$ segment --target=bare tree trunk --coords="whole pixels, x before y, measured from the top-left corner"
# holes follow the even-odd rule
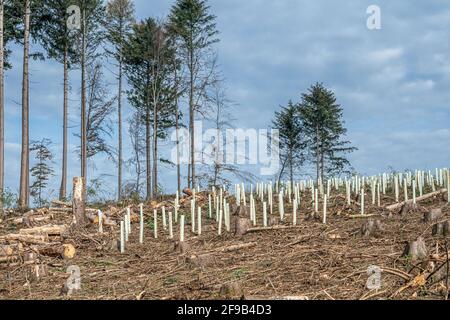
[[[0,213],[4,214],[3,207],[3,202],[4,180],[4,43],[3,34],[4,30],[3,26],[4,10],[4,1],[0,0]]]
[[[81,100],[81,177],[84,178],[83,189],[83,194],[86,195],[87,172],[87,134],[86,111],[86,49],[86,18],[85,9],[83,9],[83,23],[82,42],[81,65]]]
[[[158,145],[158,135],[157,133],[158,127],[157,123],[158,119],[158,112],[157,103],[154,94],[153,111],[153,194],[152,194],[155,199],[158,195],[158,183],[157,176],[158,154],[158,149],[157,151]]]
[[[152,194],[151,191],[152,187],[151,182],[151,146],[150,139],[151,141],[150,132],[150,120],[149,109],[147,105],[146,112],[146,200],[150,200]]]
[[[21,162],[20,188],[19,201],[19,207],[22,209],[26,209],[29,205],[29,72],[28,68],[29,56],[29,43],[30,11],[30,0],[25,0],[24,30],[24,39],[23,62],[23,71],[22,94],[22,139]]]
[[[119,65],[119,76],[118,109],[118,200],[120,201],[122,198],[122,142],[122,57],[120,52]]]
[[[319,188],[320,174],[320,153],[319,140],[319,136],[318,127],[316,127],[316,164],[317,181],[317,185]]]
[[[63,201],[67,196],[67,145],[68,141],[67,132],[68,110],[68,47],[67,49],[68,44],[66,42],[64,50],[64,78],[63,89],[64,93],[63,102],[63,148],[62,169],[62,173],[60,190],[59,199]]]
[[[194,124],[194,111],[195,113],[194,106],[194,72],[193,53],[191,49],[190,56],[190,81],[189,104],[189,120],[190,142],[191,146],[190,151],[190,166],[191,164],[190,171],[191,178],[188,182],[188,188],[195,188],[195,144],[194,129],[195,131]]]
[[[291,193],[292,198],[294,195],[293,180],[293,155],[291,150],[289,155],[290,169],[290,179],[291,189],[290,187]]]
[[[178,194],[181,195],[181,180],[180,163],[180,159],[179,132],[179,110],[178,101],[179,103],[178,96],[178,87],[177,68],[175,65],[175,108],[176,108],[175,112],[175,116],[176,138],[176,142],[177,164],[177,186]]]

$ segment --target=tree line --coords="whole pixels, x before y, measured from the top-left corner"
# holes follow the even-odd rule
[[[177,172],[177,190],[181,193],[182,178],[180,163],[163,158],[160,151],[161,142],[168,139],[170,130],[176,129],[177,159],[180,154],[179,129],[187,128],[190,135],[186,185],[191,188],[201,185],[230,185],[229,175],[248,180],[251,175],[230,164],[226,164],[220,159],[221,147],[214,148],[212,156],[218,160],[203,172],[196,166],[200,159],[196,159],[195,140],[195,119],[208,119],[218,131],[231,126],[233,104],[227,97],[223,78],[218,68],[215,44],[220,40],[215,18],[206,0],[175,0],[167,17],[136,20],[133,0],[0,0],[0,196],[0,210],[5,200],[4,180],[4,72],[10,68],[11,44],[19,44],[23,50],[22,73],[22,142],[18,207],[23,210],[30,207],[30,194],[38,205],[43,205],[42,190],[46,188],[50,176],[60,176],[59,199],[66,200],[70,196],[67,189],[68,143],[68,117],[71,76],[75,71],[81,74],[79,100],[80,128],[76,136],[79,142],[76,152],[80,165],[80,176],[86,181],[96,182],[88,173],[89,160],[99,154],[106,154],[117,166],[117,200],[144,195],[146,200],[157,198],[161,191],[159,173],[162,166],[169,166]],[[318,84],[311,88],[298,104],[291,103],[275,114],[274,127],[280,130],[280,139],[282,168],[280,178],[289,172],[290,178],[294,178],[294,169],[309,159],[316,165],[318,179],[334,171],[343,171],[349,164],[342,154],[353,151],[341,137],[346,133],[341,121],[342,111],[331,91]],[[29,70],[30,58],[55,61],[61,65],[63,79],[63,95],[61,106],[63,111],[61,172],[57,175],[51,167],[54,156],[50,151],[51,140],[45,139],[30,142],[29,122],[30,118],[29,84],[30,80]],[[105,61],[112,65],[115,79],[113,96],[104,75]],[[129,137],[132,149],[131,157],[124,160],[124,134]],[[131,167],[134,172],[132,180],[124,182],[123,166]],[[123,118],[125,98],[131,108],[131,115],[128,120]],[[43,50],[37,53],[30,53],[30,43],[38,43]],[[30,169],[30,152],[34,152],[37,165]],[[118,141],[111,142],[115,133]],[[129,127],[124,129],[125,119]],[[30,184],[30,173],[34,180]]]
[[[136,21],[134,3],[130,0],[1,0],[0,5],[0,179],[1,208],[4,200],[4,71],[11,68],[9,61],[11,43],[19,44],[23,49],[22,78],[22,142],[18,207],[24,210],[30,206],[30,193],[42,205],[42,188],[46,187],[49,176],[56,175],[50,166],[55,156],[48,149],[52,142],[46,139],[30,144],[29,122],[30,118],[29,84],[30,80],[29,69],[30,59],[47,59],[60,63],[63,74],[63,98],[61,102],[63,112],[62,149],[59,196],[62,201],[68,198],[67,184],[68,148],[68,123],[69,95],[72,72],[80,72],[81,78],[79,99],[80,113],[77,154],[80,164],[80,175],[87,183],[89,160],[98,154],[106,154],[117,166],[117,199],[120,200],[133,194],[139,197],[143,191],[147,200],[157,197],[161,189],[158,174],[161,165],[168,165],[177,170],[177,190],[181,192],[181,165],[161,157],[160,143],[168,138],[170,128],[177,131],[177,154],[179,150],[178,130],[186,126],[190,134],[190,158],[187,173],[187,186],[191,188],[203,182],[211,183],[228,182],[223,175],[225,171],[238,174],[238,169],[217,164],[214,169],[214,181],[210,181],[210,175],[203,175],[196,170],[194,126],[196,118],[208,119],[215,123],[229,105],[217,100],[218,92],[224,93],[223,80],[217,66],[217,54],[214,46],[219,40],[215,19],[206,0],[175,0],[168,16],[159,19],[151,17]],[[123,149],[124,125],[123,111],[125,98],[131,107],[132,115],[128,120],[128,131],[133,151],[130,159],[124,159]],[[116,93],[112,96],[104,74],[104,61],[113,65]],[[123,168],[126,164],[135,172],[133,181],[123,182]],[[30,151],[36,151],[36,159],[41,169],[30,168]],[[38,53],[30,53],[30,43],[38,43],[43,50]],[[180,105],[187,105],[185,117]],[[118,140],[110,143],[115,132]],[[35,181],[30,184],[30,172]],[[221,119],[221,123],[226,123],[228,119]]]

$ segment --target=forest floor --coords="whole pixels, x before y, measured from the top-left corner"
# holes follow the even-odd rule
[[[118,228],[107,229],[103,234],[96,233],[97,225],[91,225],[86,229],[74,231],[64,240],[76,247],[76,256],[68,261],[58,258],[40,257],[48,269],[48,274],[38,281],[30,281],[27,275],[27,266],[14,266],[0,265],[0,299],[158,299],[223,299],[226,292],[228,298],[261,299],[294,296],[298,298],[335,300],[382,299],[445,299],[446,287],[441,281],[434,284],[426,269],[445,263],[447,239],[433,237],[431,233],[432,224],[423,223],[423,210],[414,210],[402,217],[396,212],[390,214],[382,207],[370,206],[366,207],[366,215],[380,215],[373,218],[380,220],[384,229],[378,237],[362,237],[358,232],[367,218],[356,218],[349,215],[359,215],[359,208],[356,203],[351,206],[345,205],[345,197],[332,196],[328,208],[329,214],[327,226],[317,219],[305,219],[304,213],[311,213],[312,207],[305,201],[300,209],[298,227],[284,230],[269,230],[248,233],[239,238],[234,236],[232,232],[218,236],[216,221],[204,218],[202,235],[198,236],[190,232],[190,226],[186,224],[186,241],[189,246],[188,252],[183,254],[175,250],[173,241],[168,239],[168,233],[160,228],[158,240],[153,238],[152,211],[145,209],[146,217],[144,245],[139,245],[139,223],[134,223],[124,255],[117,248]],[[435,261],[427,260],[426,264],[414,266],[408,257],[401,257],[407,243],[421,236],[425,239],[430,257],[434,255]],[[61,289],[68,278],[67,268],[73,265],[79,266],[81,273],[81,290],[76,291],[69,297],[61,293]],[[445,220],[449,218],[450,208],[442,195],[419,203],[422,209],[442,208]],[[382,269],[380,289],[368,290],[366,285],[369,278],[368,269],[372,265]],[[0,235],[16,233],[19,227],[8,223],[8,219],[0,224]],[[72,214],[58,213],[51,224],[71,224]],[[241,244],[249,244],[247,248],[227,252],[222,249]],[[392,204],[394,199],[384,196],[381,203]],[[224,290],[223,285],[236,284],[234,289]],[[291,205],[286,205],[285,212],[292,212]],[[287,213],[285,221],[291,221],[291,216]],[[258,218],[261,224],[260,209],[258,204]],[[174,235],[178,238],[178,225]]]

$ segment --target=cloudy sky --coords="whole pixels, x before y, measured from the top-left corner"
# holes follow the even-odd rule
[[[315,82],[322,82],[334,91],[343,108],[349,139],[359,150],[350,157],[356,171],[366,174],[374,174],[385,171],[390,166],[396,169],[415,168],[429,169],[448,166],[450,162],[450,45],[448,38],[450,27],[450,3],[446,0],[411,1],[369,0],[210,0],[211,12],[217,16],[217,24],[221,40],[217,47],[220,66],[226,79],[229,98],[238,105],[236,126],[242,128],[267,128],[275,110],[291,99],[295,101]],[[56,176],[51,187],[56,190],[59,181],[62,134],[62,65],[51,61],[41,62],[32,61],[31,66],[31,139],[51,138],[54,143]],[[13,191],[17,190],[20,170],[20,127],[21,47],[14,46],[12,60],[14,68],[6,73],[6,184]],[[72,71],[71,79],[70,123],[71,127],[70,145],[72,150],[80,142],[71,133],[79,131],[79,71]],[[173,1],[163,0],[136,0],[137,19],[153,16],[161,18],[168,14]],[[106,158],[98,157],[92,175],[109,174],[104,178],[110,182],[110,191],[114,193],[115,167]],[[381,30],[369,30],[365,22],[370,15],[365,12],[370,5],[378,5],[381,9]],[[167,191],[173,191],[175,184],[175,174],[165,169],[160,176]],[[79,173],[79,165],[72,151],[70,165],[69,178]],[[115,80],[105,62],[112,95],[115,91]]]

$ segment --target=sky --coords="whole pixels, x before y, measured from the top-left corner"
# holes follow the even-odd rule
[[[333,91],[343,108],[347,137],[358,150],[349,157],[357,172],[371,175],[386,171],[390,166],[396,170],[411,169],[433,169],[437,167],[448,167],[450,162],[450,42],[448,35],[450,28],[450,3],[446,0],[411,1],[368,0],[209,0],[210,12],[216,15],[220,41],[216,46],[220,68],[225,78],[228,96],[237,106],[235,127],[263,129],[269,127],[275,111],[290,100],[299,101],[301,95],[314,83],[321,82]],[[60,178],[60,167],[62,148],[62,88],[63,72],[61,64],[49,60],[30,62],[30,139],[50,138],[53,142],[55,176],[50,184],[49,197],[56,197]],[[12,59],[13,68],[6,73],[5,96],[6,186],[15,193],[18,188],[20,169],[21,74],[22,62],[22,48],[14,45]],[[69,179],[79,174],[79,165],[74,150],[80,141],[72,134],[79,131],[79,70],[70,72],[71,90],[69,113],[70,132]],[[107,157],[99,156],[90,165],[89,175],[103,177],[106,191],[115,193],[116,173],[115,165]],[[174,0],[135,0],[136,16],[140,20],[150,16],[162,18],[167,15]],[[369,5],[378,5],[381,11],[381,30],[368,30],[366,22],[370,15],[366,12]],[[165,191],[172,192],[177,188],[175,171],[163,168],[160,175]],[[105,61],[105,72],[112,96],[116,91],[116,81],[111,71],[114,67]],[[125,159],[131,155],[128,137],[125,137]],[[125,100],[125,117],[129,116],[130,106]],[[166,141],[165,153],[170,151],[170,143]],[[40,51],[39,46],[33,44],[32,51]]]

